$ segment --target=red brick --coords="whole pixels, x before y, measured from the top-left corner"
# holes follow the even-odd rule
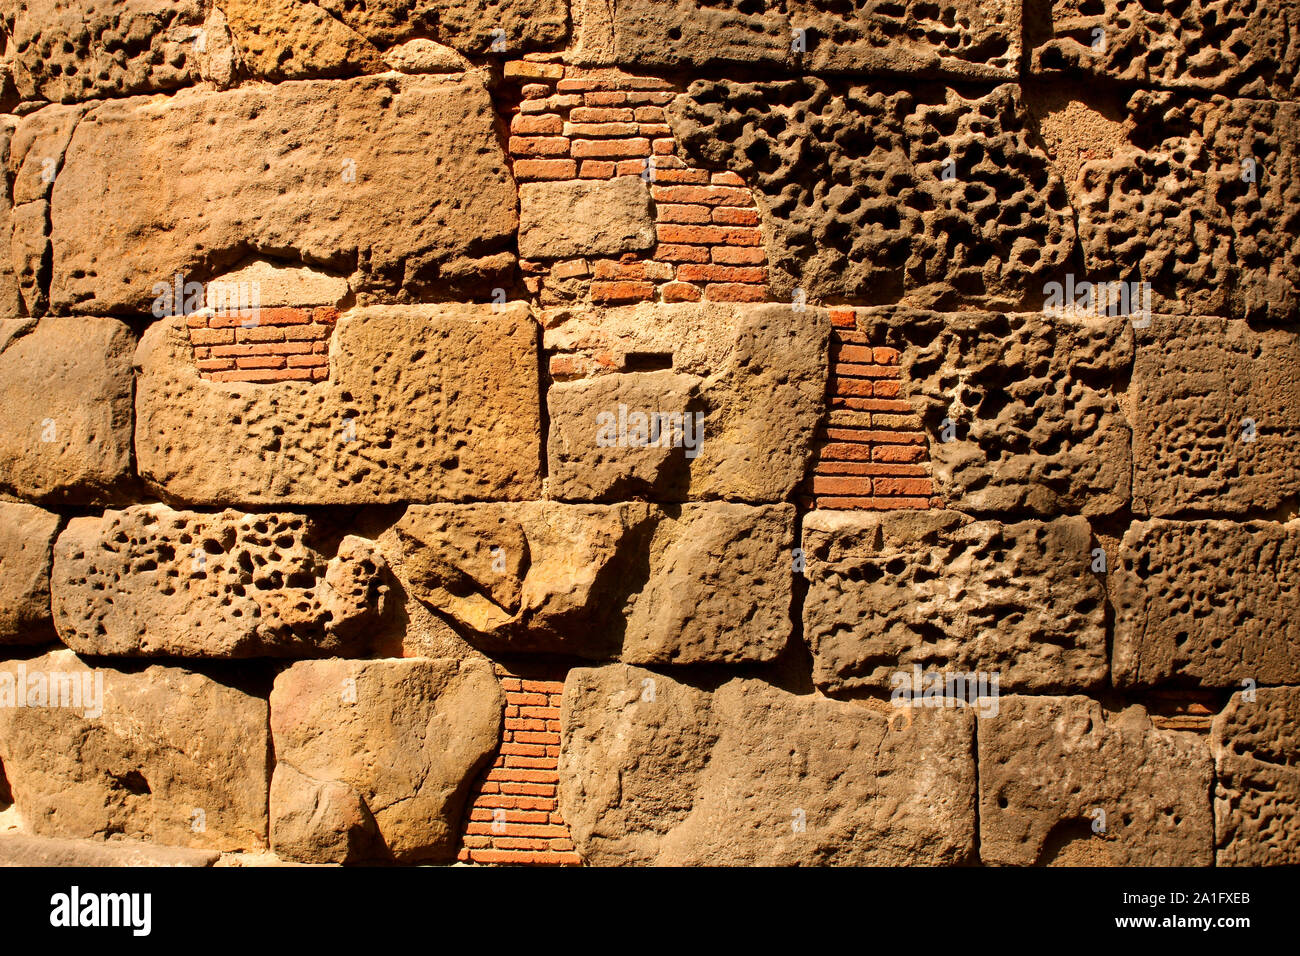
[[[606,161],[588,160],[583,160],[580,168],[579,177],[586,179],[609,179],[615,175],[615,163]]]
[[[621,106],[627,102],[627,97],[624,92],[608,91],[592,91],[584,94],[584,105],[592,107],[604,107]]]
[[[682,282],[671,282],[661,287],[660,292],[663,302],[693,302],[700,301],[702,294],[701,289],[697,286]]]
[[[817,476],[812,480],[812,491],[818,495],[852,495],[871,496],[873,479],[867,477],[854,476],[850,477],[825,477]]]
[[[654,138],[669,137],[669,141],[675,146],[675,141],[671,140],[672,131],[668,125],[661,123],[639,123],[639,135]]]
[[[286,369],[266,369],[262,370],[246,369],[224,372],[214,372],[211,378],[215,381],[240,381],[254,383],[271,383],[285,381],[306,381],[312,379],[314,370],[310,369]]]
[[[711,222],[711,211],[709,207],[696,204],[665,204],[657,204],[656,211],[656,221],[667,223],[703,224]]]
[[[537,796],[555,798],[555,785],[510,779],[499,782],[502,793]]]
[[[653,182],[667,184],[679,183],[690,184],[708,183],[709,175],[707,171],[698,169],[679,169],[665,168],[662,164],[663,160],[658,160]]]
[[[564,120],[559,114],[516,114],[511,120],[510,131],[512,135],[562,134],[564,130]]]
[[[234,368],[234,359],[225,358],[223,359],[202,359],[196,362],[197,368],[202,372],[212,372],[228,370]]]
[[[233,330],[237,341],[241,343],[248,342],[254,343],[277,342],[283,342],[286,337],[286,327],[264,326],[255,326],[248,328],[240,328]],[[294,326],[288,328],[303,328],[303,326]]]
[[[634,122],[634,116],[633,109],[625,108],[615,109],[578,107],[573,109],[569,115],[569,122],[577,123]]]
[[[672,101],[675,95],[671,92],[632,92],[628,94],[628,102],[631,104],[650,104],[662,106]]]
[[[594,278],[599,281],[620,280],[638,281],[646,278],[645,262],[635,262],[625,263],[614,260],[597,260],[592,267]]]
[[[526,679],[522,681],[522,688],[525,692],[534,693],[559,694],[563,694],[563,681],[547,681]]]
[[[232,344],[236,333],[233,329],[220,329],[194,328],[189,331],[192,345],[201,346]]]
[[[743,188],[721,186],[657,185],[652,189],[653,198],[658,202],[689,203],[698,203],[714,206],[726,206],[751,205],[753,201],[749,191]]]
[[[521,95],[523,99],[536,99],[548,96],[552,91],[552,86],[545,83],[528,83],[521,86]]]
[[[676,149],[676,144],[674,139],[670,138],[657,138],[652,141],[652,151],[657,156],[666,156],[674,154]]]
[[[309,355],[291,355],[287,357],[287,363],[288,367],[303,367],[307,368],[320,367],[328,367],[328,357],[321,355],[311,354]]]
[[[586,139],[575,139],[571,141],[572,156],[579,158],[614,158],[649,155],[649,141],[641,138],[594,140]]]
[[[711,178],[711,183],[715,185],[745,187],[746,183],[737,173],[730,171],[721,171],[712,173]]]
[[[715,264],[706,265],[684,264],[678,267],[677,278],[682,281],[694,281],[732,283],[764,283],[768,277],[766,268],[724,266]]]
[[[725,206],[712,208],[712,218],[715,223],[729,225],[737,225],[756,226],[760,224],[760,217],[756,208],[745,208]]]
[[[732,265],[756,265],[766,263],[766,251],[760,246],[756,247],[714,246],[711,250],[712,261],[719,264]]]
[[[635,137],[639,131],[638,124],[621,122],[595,123],[570,123],[565,124],[563,131],[564,135],[572,137],[592,137],[596,138],[619,137]]]
[[[500,745],[499,752],[503,755],[525,757],[546,757],[546,748],[542,745],[518,743],[509,743]],[[510,762],[514,765],[523,765],[514,762]]]
[[[332,327],[314,323],[309,325],[289,327],[282,329],[283,334],[285,339],[291,341],[314,341],[328,339],[332,332]]]
[[[757,302],[766,300],[767,296],[766,285],[751,285],[735,283],[715,283],[706,285],[704,293],[705,299],[713,301],[742,302]]]
[[[847,497],[817,498],[817,507],[834,510],[892,510],[915,509],[923,510],[930,507],[930,500],[926,498],[896,497],[853,498]]]
[[[726,244],[740,246],[758,246],[762,244],[761,230],[741,227],[696,226],[664,224],[657,226],[657,235],[660,242],[679,244]]]
[[[901,382],[898,380],[877,380],[873,382],[873,396],[880,398],[889,398],[898,396],[901,392]]]
[[[513,169],[516,178],[522,180],[557,180],[574,178],[577,166],[575,161],[570,159],[560,160],[534,160],[524,159],[514,162]]]
[[[665,112],[662,106],[652,105],[650,106],[642,106],[635,109],[634,114],[635,120],[639,122],[655,123],[664,122],[666,117]]]
[[[509,149],[512,155],[525,157],[536,156],[562,156],[568,154],[570,147],[570,140],[563,136],[530,136],[524,137],[512,135],[509,140]]]
[[[628,302],[643,301],[651,299],[654,293],[654,287],[651,283],[626,281],[616,282],[605,282],[593,281],[591,285],[591,297],[593,301],[602,302]]]
[[[927,450],[924,444],[917,443],[908,445],[896,444],[886,445],[882,444],[872,448],[872,460],[879,462],[914,462],[924,460],[927,456]]]
[[[616,166],[617,174],[621,176],[626,175],[636,175],[640,176],[644,174],[646,170],[646,159],[635,159],[633,160],[623,160],[618,162]]]
[[[875,486],[875,493],[879,496],[929,496],[933,490],[932,480],[928,478],[877,478]]]
[[[885,365],[898,363],[900,359],[900,353],[896,349],[884,347],[876,347],[874,350],[874,359],[877,364]]]
[[[928,471],[924,465],[916,464],[877,463],[865,461],[823,461],[818,462],[816,471],[820,475],[863,475],[875,477],[926,477]]]

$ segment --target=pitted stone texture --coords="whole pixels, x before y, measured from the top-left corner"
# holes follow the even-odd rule
[[[60,650],[42,657],[0,665],[0,674],[18,675],[24,666],[30,693],[33,675],[62,674],[75,681],[102,677],[102,714],[65,706],[0,707],[0,758],[24,823],[35,835],[71,838],[122,836],[167,845],[227,851],[266,847],[269,761],[268,707],[266,701],[197,673],[171,666],[155,665],[129,672],[98,666],[93,672],[70,651]],[[0,694],[6,680],[0,675]]]
[[[718,498],[750,502],[774,502],[788,499],[809,468],[816,427],[824,411],[829,327],[824,311],[777,305],[731,306],[709,303],[641,306],[601,311],[555,310],[546,315],[545,348],[610,359],[621,372],[551,385],[547,398],[550,414],[548,456],[550,493],[565,500],[617,500],[630,496],[672,501]],[[703,413],[702,431],[692,431],[696,455],[688,458],[685,430],[660,429],[660,445],[633,445],[639,422],[629,416],[638,413]],[[655,371],[629,371],[645,358],[672,366]]]
[[[132,354],[136,341],[125,325],[113,319],[47,317],[38,321],[29,319],[0,321],[0,406],[6,410],[0,425],[0,489],[31,501],[84,504],[117,500],[129,489],[132,460]]]
[[[553,48],[568,36],[568,6],[565,0],[368,0],[364,4],[350,0],[317,0],[316,5],[382,48],[416,37],[431,37],[466,54],[500,53],[499,42],[504,42],[506,51],[512,55],[528,50]]]
[[[918,666],[924,671],[998,673],[1002,689],[1089,689],[1106,680],[1107,658],[1103,584],[1091,571],[1093,539],[1087,520],[1078,517],[1014,522],[977,521],[951,511],[856,513],[817,510],[803,519],[803,547],[810,587],[804,603],[804,634],[813,654],[815,683],[832,692],[855,688],[891,689],[893,674]]]
[[[1014,76],[1020,49],[1020,4],[1014,0],[943,0],[932,5],[908,0],[898,3],[840,3],[833,0],[790,0],[780,3],[747,4],[740,0],[630,0],[609,6],[591,0],[574,0],[576,62],[700,68],[732,63],[778,66],[793,70],[942,74],[975,78],[1007,78]],[[795,29],[803,30],[803,50],[795,51]]]
[[[625,253],[644,252],[655,247],[656,237],[648,185],[638,176],[622,176],[607,180],[585,180],[527,183],[520,186],[519,255],[525,259],[560,259],[584,256],[620,256]]]
[[[1250,5],[1227,0],[1174,0],[1160,4],[1145,4],[1137,0],[1109,0],[1097,5],[1081,0],[1047,0],[1043,31],[1032,50],[1032,69],[1036,74],[1079,73],[1148,86],[1198,89],[1233,93],[1246,98],[1300,99],[1300,47],[1295,26],[1300,20],[1300,7],[1292,0],[1280,0]]]
[[[1248,678],[1260,684],[1300,683],[1300,520],[1287,523],[1208,520],[1182,522],[1158,519],[1134,523],[1124,535],[1111,583],[1114,606],[1114,680],[1120,687],[1191,681],[1206,687],[1235,687]]]
[[[981,720],[977,726],[980,802],[980,857],[988,865],[1024,865],[1062,863],[1084,854],[1095,863],[1119,866],[1209,866],[1213,861],[1214,825],[1210,802],[1213,764],[1204,738],[1194,734],[1156,729],[1141,705],[1110,712],[1089,697],[1010,697],[1000,698],[998,714]],[[1096,810],[1105,811],[1105,835],[1093,833],[1093,824],[1101,822]]]
[[[394,529],[396,540],[391,545],[403,554],[404,572],[412,595],[466,629],[471,639],[501,651],[557,651],[587,657],[605,658],[617,655],[624,622],[622,613],[631,593],[645,580],[644,557],[653,526],[650,506],[636,501],[611,505],[573,505],[541,501],[516,504],[495,502],[410,507]]]
[[[1216,863],[1220,866],[1296,865],[1300,860],[1300,743],[1300,687],[1256,688],[1254,700],[1245,701],[1243,693],[1234,694],[1226,708],[1213,719],[1212,742],[1216,764],[1215,812],[1217,843]]]
[[[0,502],[0,644],[45,643],[51,639],[50,576],[54,543],[60,523],[59,516],[34,506],[20,503]]]
[[[697,81],[669,107],[670,123],[687,153],[707,167],[733,170],[755,189],[767,229],[772,296],[786,300],[799,288],[809,297],[943,308],[979,302],[990,308],[1035,308],[1041,303],[1043,286],[1070,260],[1076,232],[1064,185],[1040,145],[1017,88],[1009,84],[967,97],[956,90],[927,85],[907,92],[883,81],[854,86],[806,78],[766,82]]]
[[[1300,334],[1281,330],[1255,330],[1241,321],[1156,316],[1149,330],[1139,331],[1137,351],[1129,393],[1133,426],[1134,512],[1165,517],[1190,513],[1236,515],[1274,511],[1300,497]]]
[[[792,864],[931,865],[963,863],[974,854],[975,778],[970,713],[956,710],[919,711],[907,724],[867,705],[792,694],[755,679],[734,678],[711,692],[638,667],[614,666],[571,669],[564,685],[559,802],[579,853],[592,865],[788,865]]]
[[[297,0],[219,0],[244,66],[252,75],[274,81],[318,77],[336,77],[385,71],[388,67],[374,45],[314,3]]]
[[[320,553],[311,541],[320,529],[306,516],[281,513],[246,514],[229,510],[215,514],[176,510],[155,503],[106,512],[103,517],[73,518],[55,546],[53,587],[55,624],[63,641],[76,652],[89,655],[235,658],[257,656],[322,656],[363,651],[385,604],[384,561],[370,542],[354,536],[343,537],[333,557]]]
[[[215,864],[221,855],[217,851],[158,846],[135,840],[73,840],[37,837],[19,833],[0,833],[0,867],[18,866],[25,867],[204,867]]]
[[[340,862],[380,856],[400,862],[445,861],[454,857],[463,807],[473,778],[498,744],[505,699],[490,666],[485,660],[393,659],[364,661],[334,660],[296,663],[277,677],[270,698],[272,731],[277,761],[272,806],[272,841],[279,854],[305,862]]]
[[[1133,359],[1133,335],[1128,318],[1085,321],[1046,318],[1041,314],[956,313],[943,316],[918,311],[881,309],[859,312],[856,323],[874,344],[897,347],[902,353],[904,391],[921,412],[929,436],[936,494],[952,509],[974,513],[1029,512],[1046,516],[1060,514],[1107,515],[1127,507],[1130,499],[1130,429],[1120,400]]]
[[[354,309],[339,319],[331,345],[331,377],[326,383],[221,383],[202,380],[194,365],[184,318],[152,324],[137,350],[137,455],[140,474],[166,497],[198,504],[360,504],[478,499],[534,499],[541,494],[536,326],[521,303],[494,310],[491,306],[429,305]]]
[[[515,189],[493,124],[492,104],[480,77],[468,73],[447,77],[391,75],[246,87],[222,93],[186,90],[169,97],[139,98],[96,105],[77,127],[53,189],[50,214],[53,251],[52,300],[57,308],[86,312],[150,311],[156,296],[155,285],[180,273],[200,282],[256,250],[352,275],[359,294],[465,296],[514,263],[511,246],[517,222]]]
[[[1080,188],[1075,198],[1084,263],[1089,278],[1150,282],[1155,311],[1173,314],[1223,316],[1295,323],[1300,309],[1300,248],[1294,240],[1294,226],[1300,207],[1300,105],[1223,99],[1190,100],[1182,93],[1138,91],[1128,100],[1129,141],[1109,157],[1084,162]]]
[[[193,0],[23,0],[7,16],[14,67],[14,83],[22,99],[43,99],[58,102],[168,90],[191,84],[199,78],[201,56],[196,47],[196,35],[203,28],[209,2]]]

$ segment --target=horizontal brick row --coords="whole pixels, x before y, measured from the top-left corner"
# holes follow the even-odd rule
[[[278,307],[224,312],[204,310],[189,315],[186,320],[195,363],[201,377],[220,382],[272,383],[286,381],[316,382],[327,380],[329,372],[329,341],[338,318],[338,310],[331,307],[307,308]]]

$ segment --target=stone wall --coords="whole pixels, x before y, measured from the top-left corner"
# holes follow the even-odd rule
[[[1300,863],[1300,55],[1296,0],[1247,5],[1205,0],[940,0],[936,2],[451,0],[26,0],[0,7],[0,863],[509,864],[1246,865]]]

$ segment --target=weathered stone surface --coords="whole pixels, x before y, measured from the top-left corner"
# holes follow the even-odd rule
[[[1213,857],[1214,829],[1209,796],[1214,768],[1203,736],[1155,729],[1141,705],[1110,712],[1089,697],[1011,697],[1002,697],[998,713],[978,724],[980,855],[985,864],[1012,865],[1063,863],[1083,857],[1093,864],[1129,866],[1210,865]],[[1095,810],[1105,811],[1104,834],[1094,833],[1093,824],[1102,822]]]
[[[758,680],[734,678],[712,692],[637,667],[612,666],[571,669],[564,687],[560,768],[560,805],[579,851],[590,864],[729,865],[820,864],[924,865],[963,862],[974,852],[975,769],[972,754],[972,717],[965,711],[923,711],[906,724],[864,704],[791,694]]]
[[[904,391],[920,410],[929,436],[936,494],[952,509],[975,513],[1028,511],[1040,515],[1070,514],[1107,515],[1127,507],[1130,497],[1130,429],[1120,399],[1133,358],[1133,335],[1128,318],[1083,321],[1032,314],[960,313],[942,316],[917,311],[884,309],[859,312],[856,323],[873,344],[892,346],[902,351]]]
[[[132,410],[132,355],[135,339],[123,323],[105,318],[48,318],[0,321],[0,406],[6,410],[0,428],[0,489],[34,501],[83,504],[113,500],[122,495],[131,472]]]
[[[246,87],[224,93],[183,91],[173,96],[108,102],[93,107],[74,132],[54,187],[49,217],[53,248],[51,299],[58,308],[97,313],[148,310],[156,294],[154,286],[180,273],[200,282],[257,249],[355,276],[353,286],[366,293],[460,296],[485,284],[514,261],[509,249],[517,223],[515,189],[493,126],[492,105],[481,78],[472,73],[449,76],[382,76]]]
[[[24,834],[0,834],[0,866],[37,867],[205,867],[213,865],[220,857],[219,851],[160,846],[135,840],[74,840],[31,836]]]
[[[857,513],[818,510],[803,519],[803,547],[810,587],[803,606],[804,636],[813,654],[815,683],[831,692],[860,687],[890,689],[893,675],[919,666],[923,672],[997,673],[1002,689],[1089,689],[1104,682],[1107,671],[1105,595],[1101,580],[1091,570],[1093,540],[1087,520],[1078,517],[1014,522],[978,521],[950,511]]]
[[[393,659],[365,661],[335,660],[296,663],[278,676],[271,694],[271,725],[277,761],[272,809],[272,843],[280,855],[306,862],[340,862],[378,853],[401,862],[447,860],[454,852],[464,803],[473,777],[498,744],[504,700],[490,665],[482,660]],[[371,819],[382,840],[382,847],[372,842]]]
[[[570,505],[540,501],[517,504],[490,502],[456,505],[410,506],[395,528],[395,547],[404,555],[404,573],[412,595],[457,623],[474,639],[500,650],[549,650],[596,658],[616,656],[624,624],[621,615],[629,596],[645,579],[644,556],[653,521],[650,507],[638,501],[613,505]]]
[[[452,48],[424,38],[416,38],[397,45],[385,51],[383,55],[387,65],[400,72],[413,73],[431,73],[460,72],[470,68],[469,62]]]
[[[205,307],[219,311],[231,303],[242,303],[256,288],[256,305],[260,308],[322,306],[337,306],[348,296],[349,288],[345,278],[304,266],[293,266],[254,257],[205,284]]]
[[[378,50],[362,36],[316,4],[297,0],[219,0],[245,67],[254,75],[272,80],[335,77],[385,71],[386,65]]]
[[[637,502],[608,505],[576,505],[545,502],[411,506],[395,527],[391,547],[403,554],[403,575],[413,595],[469,632],[471,639],[501,651],[547,651],[641,663],[714,663],[771,660],[783,649],[791,633],[793,505],[754,506],[717,502],[653,507]]]
[[[526,259],[559,259],[583,256],[618,256],[628,252],[642,252],[655,248],[656,236],[648,186],[639,176],[622,176],[607,180],[583,180],[529,183],[520,186],[519,255]]]
[[[386,594],[383,560],[371,542],[348,534],[336,546],[333,555],[323,554],[313,540],[324,535],[313,519],[296,514],[176,511],[164,505],[140,505],[94,517],[73,518],[55,546],[53,587],[55,624],[63,641],[80,654],[230,658],[257,656],[320,656],[362,652],[383,613]]]
[[[1188,100],[1183,92],[1137,91],[1126,104],[1127,143],[1108,157],[1085,162],[1075,204],[1085,270],[1091,278],[1149,282],[1155,311],[1180,315],[1223,316],[1295,323],[1300,310],[1300,251],[1293,234],[1300,206],[1300,104],[1223,99]]]
[[[731,306],[711,303],[643,306],[604,310],[556,310],[546,315],[545,348],[608,359],[625,371],[551,385],[547,397],[549,410],[548,473],[551,493],[565,500],[609,500],[639,495],[662,501],[714,498],[769,503],[789,498],[807,471],[816,427],[824,409],[829,326],[824,311],[777,305]],[[633,413],[693,414],[691,433],[661,421],[659,445],[650,445],[651,421],[641,433]],[[657,371],[631,371],[646,358],[661,366]]]
[[[0,502],[0,645],[48,642],[51,636],[50,576],[54,542],[60,522],[59,516],[34,506],[18,503]]]
[[[1300,52],[1294,33],[1300,9],[1292,0],[1274,0],[1265,4],[1245,5],[1227,0],[1182,0],[1176,3],[1144,4],[1137,0],[1109,0],[1100,4],[1087,4],[1077,0],[1052,0],[1046,7],[1045,30],[1032,50],[1032,71],[1042,74],[1071,73],[1105,77],[1141,85],[1234,92],[1243,97],[1289,99],[1300,97]]]
[[[589,0],[574,0],[576,58],[578,62],[634,64],[640,66],[705,67],[728,63],[775,65],[794,70],[897,72],[990,78],[1013,76],[1020,51],[1020,4],[1011,0],[945,0],[939,3],[843,4],[828,0],[791,0],[787,3],[750,5],[734,0],[633,0],[611,6]],[[796,29],[805,31],[802,51],[793,49]]]
[[[1207,520],[1183,522],[1157,519],[1133,524],[1125,533],[1112,580],[1112,598],[1115,607],[1113,676],[1118,685],[1129,686],[1191,680],[1208,687],[1238,686],[1247,678],[1261,684],[1300,683],[1300,520],[1286,523]]]
[[[269,743],[267,701],[197,673],[171,666],[153,665],[130,673],[101,666],[92,671],[70,651],[59,650],[38,658],[0,665],[0,694],[26,673],[27,707],[0,706],[0,759],[25,826],[36,835],[75,838],[123,836],[165,845],[226,850],[257,848],[266,846]],[[82,690],[102,679],[102,701],[96,692],[82,694],[80,707],[34,705],[34,677],[47,687],[53,674],[63,674],[61,704],[78,698],[65,696],[72,681]]]
[[[1163,517],[1189,513],[1233,515],[1270,512],[1300,497],[1300,335],[1282,330],[1255,330],[1241,321],[1156,316],[1148,330],[1141,330],[1129,393],[1133,431],[1134,511]]]
[[[197,81],[200,71],[196,37],[203,26],[208,4],[199,0],[29,0],[13,5],[11,31],[15,85],[22,98],[70,102],[75,100],[173,89]]]
[[[537,498],[541,491],[536,327],[523,304],[511,304],[496,312],[490,306],[430,305],[355,309],[340,318],[330,346],[331,378],[325,383],[220,383],[200,379],[182,317],[156,323],[145,333],[137,354],[137,452],[139,473],[165,496],[197,504],[295,504]]]
[[[402,0],[373,0],[360,4],[347,0],[318,0],[317,5],[382,48],[414,37],[430,36],[464,53],[477,54],[503,51],[493,48],[494,42],[505,42],[505,52],[513,54],[532,49],[546,49],[562,42],[568,33],[568,6],[566,0]]]
[[[668,109],[674,133],[689,155],[710,168],[734,170],[755,190],[766,228],[772,297],[788,300],[799,288],[809,297],[879,304],[894,303],[939,308],[976,303],[999,309],[1038,308],[1045,283],[1069,262],[1075,242],[1075,226],[1064,186],[1039,142],[1017,87],[1009,84],[978,94],[930,86],[904,91],[884,80],[857,86],[805,78],[763,82],[697,80]]]
[[[1300,862],[1300,745],[1296,728],[1300,727],[1300,687],[1280,687],[1255,689],[1253,700],[1245,700],[1242,693],[1235,694],[1225,709],[1215,717],[1211,736],[1216,765],[1215,812],[1218,866],[1294,865]]]
[[[784,649],[792,631],[791,615],[795,508],[791,505],[752,506],[720,502],[666,506],[660,513],[648,550],[648,579],[628,606],[621,660],[637,664],[733,663],[772,660]]]

